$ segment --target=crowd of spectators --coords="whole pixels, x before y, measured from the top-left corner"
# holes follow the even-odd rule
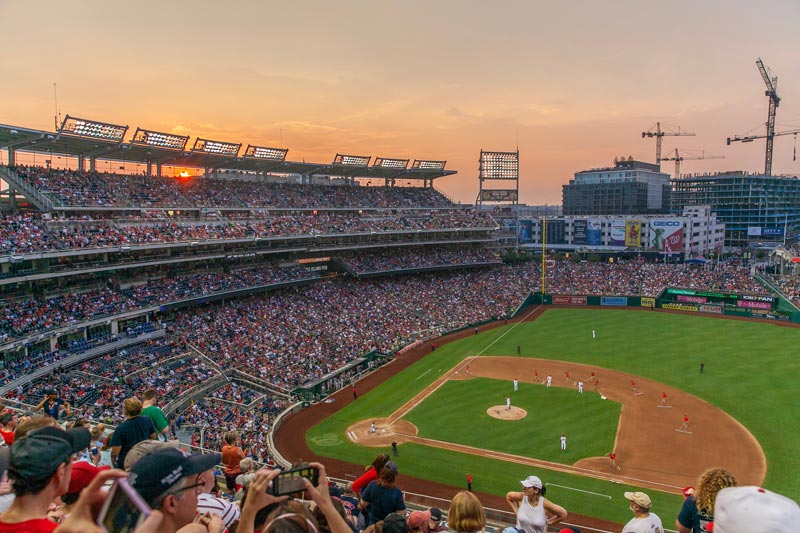
[[[10,167],[18,176],[32,185],[37,191],[50,197],[57,205],[87,207],[194,208],[198,205],[221,208],[316,208],[329,206],[359,208],[454,207],[449,200],[433,188],[413,187],[385,187],[346,185],[306,185],[235,178],[214,178],[208,177],[176,178],[81,171],[64,169],[49,169],[31,166]]]
[[[380,253],[368,252],[356,252],[341,258],[340,261],[349,272],[356,274],[410,270],[434,267],[455,267],[475,265],[498,265],[502,264],[500,257],[492,250],[481,248],[466,249],[460,248],[428,248],[416,250],[405,250],[400,254],[393,250]]]

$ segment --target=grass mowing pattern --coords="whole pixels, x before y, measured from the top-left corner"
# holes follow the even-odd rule
[[[687,391],[723,409],[753,432],[766,453],[768,464],[766,487],[796,499],[800,498],[800,476],[796,475],[800,458],[800,410],[795,406],[800,390],[797,378],[800,362],[795,348],[800,342],[800,329],[780,327],[768,324],[643,311],[550,308],[535,322],[508,326],[442,346],[426,358],[389,379],[385,383],[308,431],[306,440],[317,454],[367,465],[381,449],[360,447],[348,442],[343,432],[348,424],[371,417],[386,416],[466,356],[482,353],[486,355],[516,355],[516,346],[521,345],[523,356],[580,362],[623,371],[657,380]],[[401,473],[463,487],[466,471],[475,476],[475,490],[501,495],[519,488],[518,481],[533,472],[513,464],[408,444],[401,446]],[[553,500],[574,512],[624,523],[631,517],[620,492],[636,488],[555,472],[538,472],[544,481],[612,495],[613,501],[564,489],[548,491]],[[670,524],[680,507],[681,497],[648,490],[654,502],[654,511]],[[707,364],[705,374],[699,374],[699,362]],[[592,339],[591,330],[597,331],[597,339]],[[485,435],[486,443],[495,436]]]
[[[595,393],[579,394],[573,390],[521,383],[518,392],[513,392],[512,382],[504,380],[477,378],[464,381],[449,381],[408,414],[405,418],[417,426],[420,436],[513,454],[567,464],[588,456],[603,456],[613,449],[615,433],[621,410],[620,404],[603,400]],[[512,396],[512,405],[527,410],[528,416],[521,420],[499,420],[486,413],[490,406],[504,405],[506,393]],[[562,432],[567,436],[567,452],[561,452],[560,437]]]

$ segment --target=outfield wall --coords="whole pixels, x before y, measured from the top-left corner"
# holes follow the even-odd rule
[[[611,296],[559,295],[532,293],[528,299],[531,303],[557,306],[561,305],[574,307],[579,306],[618,307],[673,310],[708,315],[730,316],[791,322],[800,324],[800,312],[789,313],[781,310],[751,309],[719,304],[678,302],[669,299],[634,296]]]

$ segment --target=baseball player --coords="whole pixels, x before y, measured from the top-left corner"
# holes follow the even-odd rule
[[[569,372],[565,372],[565,380],[567,385],[571,384],[572,380],[571,380]]]
[[[552,383],[552,377],[549,373],[546,378],[546,386],[547,388],[551,387]]]
[[[583,388],[584,384],[583,381],[578,381],[578,383],[577,385],[579,394],[583,394]]]
[[[615,469],[620,470],[620,467],[616,465],[616,455],[614,451],[613,451],[608,454],[611,463],[611,467],[612,471]]]
[[[509,396],[507,396],[505,397],[506,403],[506,410],[510,410],[511,408],[511,400]]]
[[[518,379],[514,379],[513,382],[513,389],[516,393],[518,391],[518,387],[519,383]]]
[[[638,387],[635,381],[633,380],[631,380],[631,389],[633,393],[637,393],[638,391]]]
[[[373,421],[370,425],[370,433],[375,433],[376,431],[376,426],[374,422]]]
[[[688,430],[689,424],[689,419],[688,414],[684,414],[681,426],[680,427],[681,430]]]
[[[662,394],[661,405],[663,406],[667,406],[668,404],[668,397],[666,392],[664,391]]]
[[[560,444],[562,452],[567,450],[566,449],[567,445],[567,441],[566,436],[562,433],[561,437],[560,438]]]
[[[592,338],[595,339],[596,337],[596,331],[594,330],[592,330]]]

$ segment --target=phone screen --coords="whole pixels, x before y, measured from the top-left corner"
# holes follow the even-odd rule
[[[304,479],[309,479],[314,486],[317,485],[319,477],[319,469],[312,467],[304,467],[285,471],[278,475],[272,482],[273,494],[277,496],[281,495],[290,494],[305,490]]]
[[[136,528],[150,513],[150,509],[135,490],[128,483],[125,479],[118,479],[111,488],[101,511],[98,522],[107,532],[120,533],[133,532]]]

